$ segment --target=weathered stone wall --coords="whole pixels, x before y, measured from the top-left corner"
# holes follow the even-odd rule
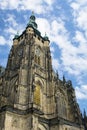
[[[64,125],[59,125],[59,130],[83,130],[85,129],[75,126],[70,125],[66,125],[62,124]]]
[[[4,130],[5,120],[5,112],[1,112],[3,113],[0,113],[0,130]]]
[[[31,130],[31,114],[29,115],[30,114],[26,115],[21,115],[10,112],[7,111],[5,115],[5,124],[4,122],[5,126],[4,130]]]

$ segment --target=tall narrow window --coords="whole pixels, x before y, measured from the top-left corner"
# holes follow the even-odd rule
[[[38,84],[35,88],[34,93],[34,102],[36,105],[40,105],[40,86]]]
[[[37,56],[35,54],[35,61],[37,64]]]
[[[40,57],[38,57],[38,63],[40,66]]]

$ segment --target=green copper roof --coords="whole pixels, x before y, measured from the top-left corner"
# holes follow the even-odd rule
[[[32,19],[34,22],[36,18],[35,17],[34,12],[32,12],[32,16],[31,14],[30,19]]]
[[[44,40],[49,41],[49,39],[46,33],[45,32]]]
[[[13,40],[18,38],[19,37],[19,33],[17,32],[18,33],[14,36]]]
[[[27,27],[30,26],[31,26],[35,29],[37,29],[37,22],[36,24],[35,19],[36,19],[34,14],[33,11],[31,17],[30,15],[29,24],[28,22]]]

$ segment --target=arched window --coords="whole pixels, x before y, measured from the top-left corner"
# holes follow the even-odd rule
[[[40,86],[38,84],[35,88],[34,93],[34,102],[36,105],[40,105]]]

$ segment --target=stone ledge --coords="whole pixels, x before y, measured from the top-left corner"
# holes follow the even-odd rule
[[[78,128],[80,128],[82,127],[78,124],[71,122],[68,120],[64,119],[60,117],[56,117],[51,119],[47,119],[42,117],[39,117],[39,122],[49,124],[47,125],[52,126],[58,124],[65,125],[74,126]]]
[[[21,115],[26,115],[30,113],[32,114],[35,113],[39,115],[43,115],[44,113],[41,111],[35,108],[30,108],[26,110],[22,110],[15,108],[11,106],[4,106],[0,108],[0,113],[4,112],[5,111],[11,111],[9,112],[15,113]]]

